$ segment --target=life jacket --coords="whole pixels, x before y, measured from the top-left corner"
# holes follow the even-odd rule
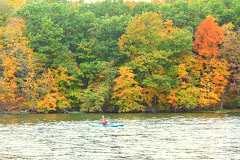
[[[103,125],[107,125],[108,124],[106,120],[104,120]]]

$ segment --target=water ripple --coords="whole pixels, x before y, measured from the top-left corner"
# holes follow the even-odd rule
[[[4,124],[6,117],[1,117],[0,124],[0,159],[56,159],[60,160],[77,159],[169,159],[240,159],[240,116],[223,116],[217,117],[213,116],[203,117],[199,116],[191,117],[183,115],[178,115],[170,117],[163,117],[156,114],[153,116],[143,115],[135,117],[133,113],[131,117],[126,118],[122,117],[118,118],[112,115],[108,115],[109,122],[116,123],[124,123],[125,127],[111,128],[91,127],[99,123],[98,119],[90,118],[78,119],[74,117],[67,119],[68,120],[59,118],[58,120],[40,118],[33,122],[29,119],[20,123],[16,116],[13,123]]]

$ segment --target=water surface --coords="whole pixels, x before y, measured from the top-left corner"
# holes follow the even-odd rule
[[[101,114],[46,114],[12,115],[0,115],[0,159],[55,159],[59,160],[64,159],[154,159],[240,159],[240,114],[229,114],[203,113],[199,114],[195,113],[179,114],[148,114],[141,113],[137,114],[104,114],[109,123],[118,124],[124,124],[124,127],[110,128],[100,127],[92,127],[101,123]]]

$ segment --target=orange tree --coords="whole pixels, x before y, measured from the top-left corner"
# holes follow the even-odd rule
[[[217,56],[217,52],[219,49],[219,45],[222,44],[225,38],[224,33],[224,29],[218,26],[218,25],[215,21],[214,17],[208,15],[205,20],[199,25],[195,34],[195,40],[193,43],[193,50],[197,52],[197,59],[198,63],[202,65],[201,76],[199,79],[200,96],[198,100],[199,105],[203,107],[212,106],[216,104],[220,99],[221,94],[224,93],[224,89],[228,82],[227,78],[229,74],[227,67],[227,61],[220,61]]]

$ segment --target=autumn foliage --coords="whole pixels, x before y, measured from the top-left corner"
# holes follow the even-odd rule
[[[224,29],[218,26],[218,25],[214,20],[213,16],[207,16],[205,20],[201,23],[197,30],[195,34],[195,40],[193,43],[193,49],[198,53],[197,57],[199,65],[200,63],[203,67],[200,71],[201,76],[199,80],[200,84],[200,96],[197,102],[202,106],[208,106],[216,104],[220,99],[221,94],[223,93],[226,85],[227,85],[228,81],[227,79],[230,73],[228,72],[227,65],[227,61],[220,61],[217,56],[217,52],[219,49],[219,45],[222,44],[225,38],[224,33]]]
[[[22,35],[23,31],[26,27],[22,18],[12,18],[6,27],[5,31],[3,35],[4,45],[1,54],[2,65],[3,69],[1,85],[2,90],[1,95],[1,100],[5,103],[9,105],[11,107],[7,110],[14,110],[17,108],[15,104],[22,103],[22,101],[23,97],[21,96],[20,87],[18,84],[20,79],[17,77],[17,73],[21,75],[21,72],[25,69],[24,67],[30,63],[28,63],[24,64],[24,58],[33,53],[31,49],[27,47],[28,41],[28,39]]]
[[[239,106],[240,104],[240,64],[240,38],[240,30],[239,30],[236,32],[231,31],[227,30],[229,34],[228,35],[227,39],[224,44],[222,48],[218,53],[220,58],[224,59],[222,60],[228,62],[228,70],[230,74],[229,77],[229,82],[227,86],[227,91],[225,95],[226,95],[227,102],[224,104],[227,106]]]
[[[215,58],[218,50],[219,50],[219,45],[222,44],[225,38],[224,33],[224,29],[219,26],[218,25],[215,21],[215,18],[211,16],[207,16],[206,18],[207,19],[203,21],[197,29],[196,33],[195,34],[195,40],[193,43],[193,50],[197,51],[199,55],[199,60],[205,61],[205,59],[208,60],[212,59],[210,58]]]
[[[26,28],[25,24],[24,19],[20,18],[12,18],[6,27],[5,31],[3,35],[4,39],[4,46],[2,50],[1,59],[2,63],[1,66],[3,67],[2,80],[0,83],[1,87],[1,102],[9,106],[7,111],[15,110],[19,110],[19,106],[33,110],[41,111],[48,110],[56,110],[57,107],[61,109],[65,108],[70,106],[70,104],[63,94],[61,90],[60,82],[64,82],[69,84],[69,80],[73,80],[74,78],[70,76],[66,75],[67,69],[61,67],[56,70],[51,71],[49,68],[45,73],[44,71],[43,64],[37,59],[36,55],[31,48],[28,48],[28,44],[29,42],[28,38],[23,36],[23,32]],[[40,76],[39,72],[44,72]]]
[[[39,89],[42,90],[43,95],[42,96],[40,102],[39,100],[37,105],[38,107],[38,111],[41,112],[45,111],[45,110],[49,111],[53,110],[54,112],[57,108],[60,109],[70,108],[70,103],[68,99],[67,100],[67,95],[62,91],[63,87],[62,89],[61,83],[65,82],[63,83],[66,85],[70,85],[70,80],[74,80],[74,77],[72,76],[68,76],[66,72],[67,72],[67,69],[61,67],[57,69],[59,70],[52,70],[48,69],[42,76],[43,76],[42,79],[38,79],[41,81],[38,81]]]
[[[127,1],[125,2],[123,3],[125,4],[127,4],[131,7],[129,8],[133,8],[136,4],[135,2]]]
[[[126,66],[124,67],[120,67],[119,70],[120,75],[119,77],[115,79],[116,84],[113,89],[114,90],[113,97],[115,100],[116,98],[116,105],[120,105],[119,112],[128,112],[134,110],[139,111],[143,111],[145,107],[143,105],[139,104],[141,97],[142,88],[138,86],[138,83],[134,80],[134,76],[135,76],[132,72],[131,68]]]
[[[195,0],[185,1],[174,0],[170,1],[151,0],[151,2],[137,2],[117,0],[105,0],[101,2],[85,4],[81,1],[74,3],[64,0],[57,3],[53,0],[34,1],[14,0],[0,0],[0,112],[18,112],[22,111],[39,112],[63,112],[76,110],[86,112],[160,112],[171,111],[176,112],[181,111],[221,109],[225,107],[236,107],[240,106],[239,95],[239,41],[239,9],[237,1],[233,0],[226,1],[199,1]]]

